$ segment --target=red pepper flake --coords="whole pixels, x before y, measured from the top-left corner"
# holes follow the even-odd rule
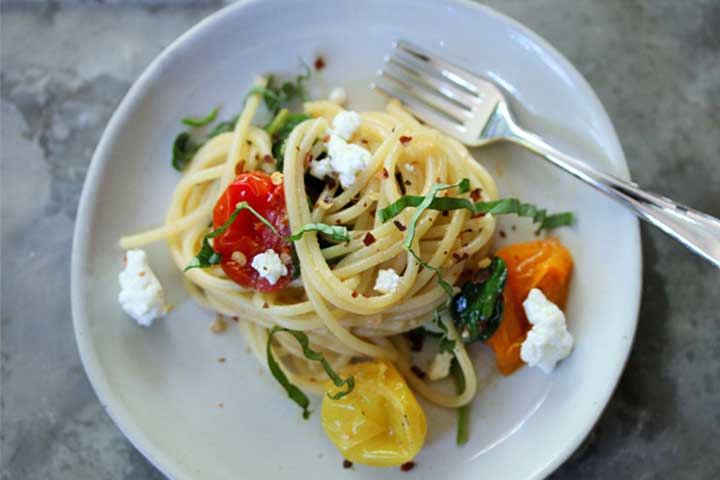
[[[481,218],[485,216],[487,214],[483,212],[481,212],[472,216],[471,218],[475,219],[476,218]]]
[[[376,241],[375,237],[369,232],[364,236],[363,241],[364,245],[367,246],[371,245],[372,244]]]
[[[367,141],[369,140],[364,139],[361,139],[361,143],[366,144],[370,143]]]
[[[401,136],[399,139],[400,143],[404,146],[406,146],[412,139],[412,137],[408,136]]]
[[[407,462],[401,465],[400,469],[404,472],[407,472],[411,470],[415,467],[416,464],[414,462],[410,461],[411,462]]]
[[[482,189],[478,188],[476,188],[471,191],[470,195],[473,201],[475,202],[479,201],[481,197]]]
[[[359,294],[357,291],[353,291],[351,295],[352,295],[352,298],[357,298]]]
[[[330,139],[330,135],[327,135],[323,137],[323,141],[324,143],[328,143]]]
[[[245,162],[246,161],[242,160],[236,164],[235,169],[235,173],[238,174],[242,173],[244,170]]]
[[[412,365],[411,368],[412,371],[418,378],[423,379],[426,377],[426,373],[416,365]]]
[[[218,362],[220,363],[224,363],[226,362],[226,358],[224,357],[220,357],[219,359],[218,357]]]
[[[376,213],[376,209],[374,208],[372,208],[369,212],[371,216],[373,216],[374,217]]]
[[[322,56],[318,56],[315,60],[314,64],[315,70],[322,70],[326,65],[324,58]]]
[[[397,229],[401,231],[405,231],[407,228],[407,227],[403,225],[400,221],[396,220],[394,220],[393,223],[396,227]]]
[[[305,157],[304,160],[305,167],[307,167],[309,165],[313,158],[311,152],[307,152]]]
[[[467,252],[463,252],[463,254],[459,254],[456,252],[455,251],[452,255],[457,261],[461,261],[466,259],[470,256],[469,255]]]
[[[389,178],[389,173],[386,168],[383,168],[382,170],[378,172],[376,176],[381,179],[385,179]]]
[[[342,465],[344,469],[349,469],[353,467],[353,463],[350,461],[346,459],[344,459]]]
[[[501,238],[506,238],[507,236],[505,231],[501,229],[500,231],[499,229],[499,234]]]
[[[263,309],[265,309],[269,308],[269,305],[266,301],[262,306]]]
[[[141,277],[145,276],[146,273],[144,271],[140,271],[142,272],[139,272],[138,276]]]
[[[341,223],[341,220],[340,219],[336,219],[336,222],[334,222],[338,225],[342,224]]]

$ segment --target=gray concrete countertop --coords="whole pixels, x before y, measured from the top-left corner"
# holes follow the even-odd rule
[[[193,24],[221,6],[221,2],[178,0],[71,0],[65,1],[3,2],[1,24],[2,81],[1,154],[2,236],[1,479],[158,479],[163,477],[128,443],[98,403],[81,366],[72,331],[69,291],[69,259],[77,202],[92,151],[116,104],[147,64],[168,44]],[[592,84],[617,128],[634,179],[642,185],[720,217],[720,0],[627,0],[491,0],[490,5],[528,25],[562,51]],[[622,380],[604,415],[582,447],[553,476],[558,479],[655,478],[694,479],[720,478],[720,326],[720,273],[654,229],[642,227],[644,259],[643,299],[636,342]]]

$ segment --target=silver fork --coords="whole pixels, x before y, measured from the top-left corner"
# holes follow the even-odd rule
[[[638,216],[654,225],[720,269],[720,220],[659,195],[643,190],[635,184],[598,170],[581,161],[554,148],[538,136],[521,128],[515,119],[502,92],[490,81],[470,72],[405,41],[397,41],[390,57],[386,57],[384,67],[378,72],[379,78],[371,86],[378,91],[403,102],[406,108],[421,120],[470,146],[478,146],[501,140],[513,142],[537,154],[629,208]]]

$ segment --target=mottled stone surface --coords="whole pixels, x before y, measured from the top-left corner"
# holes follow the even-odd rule
[[[132,82],[162,48],[197,21],[219,7],[222,2],[181,0],[5,2],[2,6],[0,49],[2,54],[1,182],[2,246],[1,257],[2,379],[1,479],[149,479],[162,477],[124,438],[97,402],[81,366],[72,334],[68,283],[71,235],[78,198],[91,153],[113,109]],[[573,62],[595,88],[616,126],[636,182],[720,217],[720,1],[626,0],[587,1],[563,0],[494,0],[489,4],[523,22],[549,40]],[[715,438],[720,426],[720,273],[653,229],[643,226],[644,290],[637,340],[622,380],[602,419],[581,449],[553,476],[558,479],[655,478],[720,479],[720,445]]]

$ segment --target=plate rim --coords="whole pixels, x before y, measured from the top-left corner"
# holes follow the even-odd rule
[[[84,276],[89,260],[84,256],[90,236],[90,221],[95,211],[94,199],[100,183],[102,166],[106,163],[110,144],[124,122],[135,107],[139,98],[151,86],[153,77],[157,76],[171,58],[181,52],[185,45],[193,37],[211,28],[224,17],[262,0],[240,0],[221,8],[202,19],[175,39],[147,65],[125,94],[110,118],[93,153],[83,185],[73,233],[70,276],[71,309],[75,339],[82,365],[99,402],[121,432],[140,453],[164,475],[169,478],[186,478],[186,474],[173,459],[146,437],[144,432],[122,405],[122,401],[113,394],[106,376],[102,372],[97,354],[87,336],[86,328],[88,321],[85,311],[85,299],[81,294],[84,290]],[[639,221],[636,217],[631,220],[630,232],[634,238],[632,245],[637,251],[634,264],[627,266],[633,277],[631,288],[637,292],[632,296],[634,303],[630,305],[632,328],[631,338],[623,352],[624,358],[609,384],[610,388],[595,412],[592,421],[578,431],[552,459],[533,473],[531,479],[544,478],[565,462],[577,449],[604,413],[624,371],[636,336],[642,292],[642,274],[643,260]],[[608,127],[612,142],[608,145],[614,152],[612,166],[618,176],[630,181],[629,168],[614,125],[591,85],[567,58],[540,35],[513,18],[486,5],[469,0],[442,0],[445,4],[474,9],[514,28],[549,52],[589,93],[589,100],[594,104]],[[426,4],[435,3],[430,0],[421,0]]]

